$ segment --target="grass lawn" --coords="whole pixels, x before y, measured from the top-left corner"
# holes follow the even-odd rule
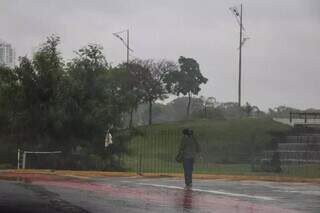
[[[222,121],[202,120],[198,120],[179,122],[173,122],[140,127],[138,128],[144,135],[135,137],[129,144],[130,156],[123,156],[123,162],[126,168],[131,171],[135,171],[139,168],[144,171],[153,172],[163,172],[161,171],[172,172],[181,171],[181,165],[177,164],[174,159],[178,149],[182,135],[181,132],[183,128],[190,128],[194,130],[197,139],[200,144],[202,151],[203,160],[199,161],[195,167],[195,170],[201,172],[215,172],[222,173],[226,172],[231,173],[235,172],[240,173],[249,172],[251,168],[250,162],[253,156],[262,151],[267,143],[271,140],[271,136],[267,133],[270,131],[283,131],[288,130],[289,126],[278,123],[270,119],[243,118],[241,119]],[[224,165],[223,167],[216,165]]]
[[[244,119],[221,121],[203,120],[199,120],[179,122],[173,122],[140,127],[139,128],[144,135],[135,137],[129,144],[130,155],[122,158],[123,165],[128,171],[137,172],[173,173],[182,172],[182,165],[175,162],[175,158],[180,142],[182,136],[181,131],[185,128],[190,128],[194,130],[197,139],[201,146],[203,159],[196,161],[194,173],[219,174],[250,175],[266,175],[289,176],[314,177],[320,177],[320,165],[307,165],[285,166],[282,173],[273,173],[253,172],[251,162],[254,156],[259,155],[265,149],[266,145],[272,139],[268,132],[273,131],[287,131],[290,127],[286,125],[278,123],[270,119],[242,118]]]
[[[282,166],[282,173],[263,172],[253,171],[251,164],[222,164],[211,162],[207,162],[204,160],[202,161],[197,161],[194,166],[194,173],[203,174],[213,174],[236,175],[251,175],[258,176],[256,175],[268,176],[292,176],[297,177],[316,178],[320,177],[320,164],[300,165]],[[183,173],[182,165],[173,161],[165,161],[160,159],[148,158],[142,158],[141,161],[133,156],[129,158],[125,158],[127,168],[129,172],[154,173]]]

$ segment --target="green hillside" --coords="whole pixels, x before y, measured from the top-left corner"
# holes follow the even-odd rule
[[[271,140],[270,131],[285,131],[289,129],[289,126],[281,124],[269,119],[244,118],[240,119],[222,121],[202,120],[196,120],[180,122],[173,122],[141,127],[137,128],[142,132],[142,135],[136,137],[130,142],[129,147],[131,155],[124,158],[125,166],[130,170],[134,171],[139,170],[143,172],[181,172],[181,165],[175,163],[174,158],[180,142],[182,128],[190,128],[194,130],[196,137],[201,146],[203,159],[197,161],[195,168],[196,172],[203,172],[208,173],[212,172],[219,173],[245,173],[250,171],[252,159],[262,153],[267,144]]]

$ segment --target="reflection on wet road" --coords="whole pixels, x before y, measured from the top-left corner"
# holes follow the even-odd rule
[[[183,204],[182,206],[184,210],[188,211],[192,210],[192,202],[193,198],[192,195],[192,191],[191,189],[188,189],[184,190]]]
[[[151,178],[99,177],[81,178],[42,174],[17,174],[0,172],[0,211],[16,209],[20,212],[112,212],[120,213],[141,212],[209,212],[230,213],[235,212],[240,213],[244,212],[261,213],[273,212],[282,213],[312,212],[317,213],[320,208],[320,189],[319,185],[246,181],[202,180],[196,180],[192,189],[184,189],[182,179],[168,178]]]

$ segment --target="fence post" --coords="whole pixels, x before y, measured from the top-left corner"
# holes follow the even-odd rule
[[[290,125],[292,122],[292,112],[290,112]]]
[[[140,142],[137,146],[138,148],[138,152],[136,158],[136,171],[137,175],[140,175],[140,162],[141,158],[140,160],[141,152],[141,144]]]
[[[306,125],[307,122],[307,113],[305,111],[304,116],[304,121]]]
[[[138,164],[139,160],[137,155],[136,160],[136,172],[138,176],[139,174],[139,162]]]
[[[255,143],[256,135],[253,133],[251,136],[251,147],[252,145],[251,150],[251,171],[255,171],[255,167],[256,161],[255,163],[256,151],[256,147]]]
[[[22,169],[25,169],[26,167],[26,154],[27,154],[24,150],[23,152],[23,156]]]
[[[118,162],[120,169],[122,166],[122,161],[121,163],[122,154],[121,152],[118,156],[118,161],[120,162]]]
[[[20,150],[18,147],[17,160],[17,169],[20,169]]]
[[[139,157],[139,173],[141,176],[142,172],[142,155],[140,152]]]

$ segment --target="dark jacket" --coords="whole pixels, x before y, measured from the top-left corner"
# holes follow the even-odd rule
[[[196,157],[197,153],[201,152],[200,151],[200,147],[199,144],[193,136],[188,136],[184,135],[181,141],[180,147],[179,148],[179,152],[183,153],[183,158],[186,159],[192,159]]]

